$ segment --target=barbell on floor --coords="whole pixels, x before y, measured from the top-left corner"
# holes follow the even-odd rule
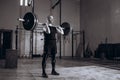
[[[37,24],[41,25],[45,25],[47,23],[42,23],[38,22],[38,20],[35,14],[31,12],[27,12],[24,16],[25,17],[21,18],[17,19],[23,23],[23,26],[26,31],[27,30],[34,30]],[[69,34],[70,30],[71,30],[70,25],[68,22],[63,22],[60,26],[62,30],[63,28],[64,36],[65,36]],[[46,28],[49,29],[48,25]],[[56,25],[55,27],[57,28]]]

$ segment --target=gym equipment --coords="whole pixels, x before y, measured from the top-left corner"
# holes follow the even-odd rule
[[[38,20],[35,14],[31,12],[27,12],[24,16],[22,20],[22,18],[19,18],[19,21],[22,21],[24,29],[27,30],[34,30],[37,24],[40,25],[45,25],[48,26],[44,28],[48,29],[46,30],[50,30],[48,24],[46,23],[42,23],[38,22]],[[64,31],[64,36],[68,35],[70,31],[70,24],[68,22],[64,22],[59,26],[55,26],[57,30],[60,29],[58,30],[63,30],[63,32],[61,31],[62,34]],[[42,26],[42,28],[43,28],[43,27]],[[50,32],[51,31],[49,31],[49,32]]]
[[[35,27],[37,23],[37,19],[35,15],[33,13],[29,12],[27,13],[26,13],[23,19],[24,19],[23,24],[24,29],[27,30],[33,30]]]
[[[68,22],[64,22],[61,24],[61,28],[62,27],[64,32],[64,36],[68,35],[70,31],[70,24]]]

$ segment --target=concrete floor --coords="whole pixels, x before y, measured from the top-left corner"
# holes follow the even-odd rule
[[[109,64],[105,65],[103,64],[99,64],[98,62],[100,61],[91,60],[93,61],[89,60],[83,60],[85,59],[81,60],[67,59],[57,59],[57,61],[56,70],[61,74],[58,76],[54,76],[50,74],[51,72],[51,68],[50,59],[48,59],[47,69],[46,70],[48,74],[49,78],[45,79],[47,78],[42,78],[41,75],[41,62],[42,58],[35,58],[31,59],[19,59],[18,62],[18,67],[15,69],[8,69],[4,68],[4,62],[5,62],[4,60],[0,60],[0,80],[120,80],[120,70],[117,69],[119,68],[118,66],[113,68],[111,65],[114,65],[111,61],[111,64],[109,60],[108,62],[101,62],[103,63],[107,63],[109,62]],[[109,69],[108,67],[109,65]],[[110,67],[111,66],[111,69]]]

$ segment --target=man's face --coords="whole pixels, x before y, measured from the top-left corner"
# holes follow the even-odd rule
[[[54,22],[54,17],[53,16],[49,16],[49,22],[52,23]]]

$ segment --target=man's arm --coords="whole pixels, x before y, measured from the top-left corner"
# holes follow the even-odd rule
[[[63,28],[61,26],[57,26],[59,27],[56,27],[57,32],[63,35],[64,33]]]
[[[43,26],[43,31],[49,34],[50,34],[50,29],[47,23],[43,24],[44,28]]]

